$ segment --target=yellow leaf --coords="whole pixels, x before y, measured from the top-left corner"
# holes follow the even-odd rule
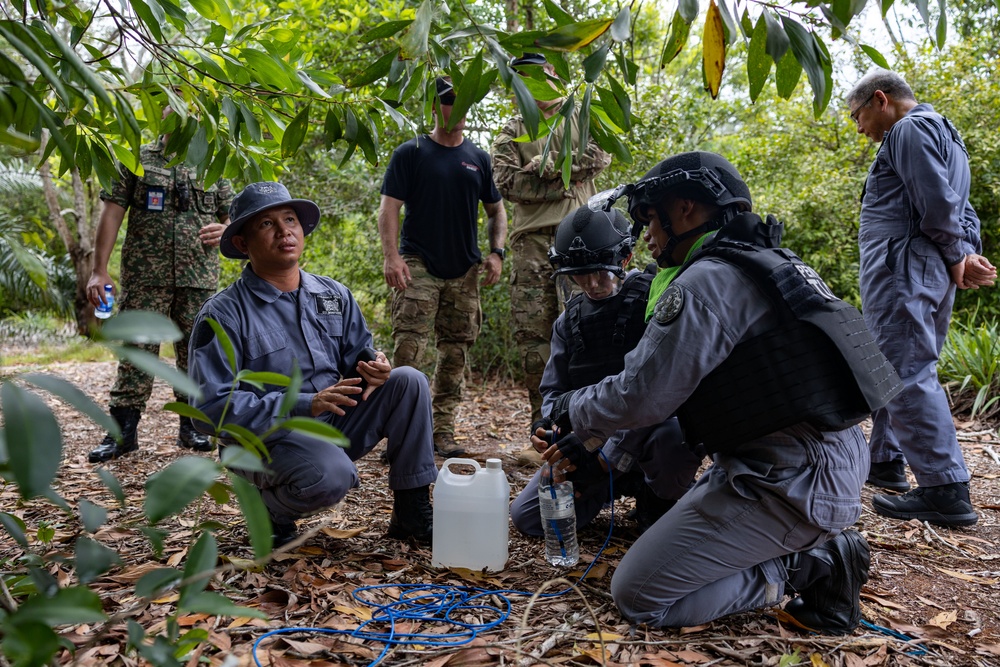
[[[929,621],[929,624],[944,629],[946,629],[949,625],[957,620],[957,611],[953,610],[943,612],[937,615]]]
[[[987,578],[970,575],[955,571],[942,568],[936,568],[940,571],[950,576],[964,580],[969,582],[992,586],[1000,583],[1000,578]]]
[[[342,613],[350,615],[364,621],[367,621],[371,619],[371,611],[366,608],[357,608],[341,605],[333,606],[333,609]]]
[[[625,638],[621,635],[610,633],[603,633],[598,632],[587,634],[584,639],[591,641],[599,642],[603,639],[604,642],[610,642],[623,639]]]
[[[828,663],[826,663],[818,653],[812,653],[810,656],[810,662],[813,667],[829,667]]]
[[[234,566],[237,570],[246,571],[253,571],[258,572],[263,570],[263,565],[252,560],[242,558],[220,555],[220,559],[224,562],[228,562]]]
[[[350,530],[340,529],[336,529],[325,527],[320,532],[335,539],[347,539],[361,534],[364,530],[363,528],[349,529]]]
[[[579,655],[585,655],[598,664],[605,664],[613,658],[606,649],[603,653],[598,649],[584,649],[576,646],[575,649]]]
[[[715,0],[711,0],[706,16],[703,38],[703,70],[706,87],[713,99],[717,98],[721,85],[722,77],[725,65],[725,52],[726,48],[723,22],[720,10],[716,4]]]
[[[167,603],[176,602],[180,597],[178,593],[171,593],[171,594],[155,599],[151,602],[158,604],[162,604]]]

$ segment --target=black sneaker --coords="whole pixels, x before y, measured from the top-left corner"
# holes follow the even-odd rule
[[[411,538],[420,543],[431,544],[433,529],[433,514],[428,485],[419,488],[394,491],[394,505],[387,534],[391,538],[403,540]]]
[[[435,454],[445,458],[454,457],[464,456],[467,451],[456,443],[452,434],[444,433],[436,433],[433,437]]]
[[[871,462],[870,468],[866,483],[881,488],[893,491],[902,492],[910,490],[911,486],[907,480],[905,469],[905,463],[901,460],[884,462]]]
[[[968,482],[957,482],[946,485],[919,487],[899,496],[892,496],[877,494],[872,497],[872,506],[878,514],[892,518],[903,519],[916,519],[943,526],[970,526],[977,523],[978,517],[970,501]]]
[[[799,596],[788,602],[784,610],[804,627],[823,634],[840,635],[850,633],[858,626],[861,617],[860,592],[863,585],[867,582],[870,562],[870,549],[865,539],[856,530],[846,530],[831,540],[811,550],[784,557],[789,574],[789,585],[799,592]]]

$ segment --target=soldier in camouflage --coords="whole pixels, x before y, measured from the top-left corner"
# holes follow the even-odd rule
[[[575,113],[568,124],[573,158],[570,188],[564,188],[562,177],[554,162],[566,138],[567,122],[563,122],[552,133],[530,142],[516,142],[516,138],[527,134],[526,125],[520,115],[509,120],[494,141],[491,152],[496,184],[504,198],[514,204],[510,238],[512,269],[510,275],[510,298],[515,340],[518,346],[531,408],[531,423],[541,418],[542,397],[538,388],[549,356],[552,326],[571,294],[571,286],[564,278],[554,281],[548,255],[558,224],[564,217],[584,204],[596,191],[593,179],[610,164],[611,156],[602,150],[591,139],[581,159],[579,155],[579,116]],[[527,53],[511,61],[511,67],[520,73],[531,67],[543,67],[548,76],[555,78],[554,68],[539,54]],[[536,102],[546,122],[558,112],[562,99]],[[539,463],[542,459],[530,444],[519,455],[520,463]],[[541,156],[547,143],[549,154],[543,169]]]
[[[114,284],[108,273],[108,262],[125,215],[129,211],[129,221],[122,251],[121,292],[116,295],[120,310],[149,310],[169,316],[181,330],[182,338],[175,343],[176,366],[182,373],[187,371],[188,342],[194,319],[205,300],[216,291],[219,275],[219,255],[216,249],[228,221],[228,210],[233,194],[229,182],[223,179],[207,188],[195,180],[194,171],[183,165],[168,166],[170,159],[164,153],[165,139],[140,148],[140,160],[144,173],[139,177],[123,168],[111,192],[101,191],[103,206],[95,240],[94,268],[87,287],[88,298],[95,306],[102,302],[104,286]],[[109,434],[89,455],[89,462],[96,463],[111,460],[138,449],[137,426],[152,390],[153,378],[129,363],[120,362],[115,383],[111,391],[110,412],[121,428],[123,437],[119,443]],[[177,445],[199,451],[208,451],[213,447],[208,438],[195,430],[189,418],[181,417]],[[159,344],[138,346],[155,356],[159,351]],[[178,401],[186,402],[186,397],[175,392]]]

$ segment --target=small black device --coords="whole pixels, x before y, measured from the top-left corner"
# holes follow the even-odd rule
[[[377,359],[377,352],[374,348],[366,347],[359,353],[351,366],[349,371],[345,374],[345,378],[359,377],[362,381],[359,385],[363,390],[367,388],[367,381],[361,376],[357,370],[357,366],[359,362],[370,362]]]

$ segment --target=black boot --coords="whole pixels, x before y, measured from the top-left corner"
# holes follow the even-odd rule
[[[433,514],[428,485],[418,488],[394,491],[394,505],[387,534],[390,538],[401,539],[412,538],[420,543],[429,544],[432,538]]]
[[[178,446],[188,449],[192,449],[201,452],[208,452],[213,450],[214,446],[209,437],[197,431],[191,419],[184,416],[180,416],[178,437],[176,442]]]
[[[971,503],[968,482],[957,482],[949,484],[916,488],[900,496],[874,495],[871,503],[878,514],[896,519],[916,519],[944,526],[971,526],[977,522],[978,516]]]
[[[644,483],[636,498],[636,506],[635,517],[638,532],[642,534],[648,529],[676,504],[677,500],[669,499],[663,499],[656,495],[648,485]]]
[[[99,446],[90,452],[88,457],[89,463],[99,463],[118,458],[138,449],[137,438],[137,426],[142,414],[136,409],[111,407],[109,412],[118,424],[122,434],[120,444],[109,432]]]
[[[278,549],[298,537],[297,526],[294,521],[276,521],[272,516],[272,549]]]
[[[820,633],[838,635],[850,633],[858,626],[861,617],[860,590],[868,578],[871,551],[866,541],[857,531],[847,530],[815,549],[782,557],[789,575],[785,593],[799,592],[799,596],[787,603],[784,610],[803,626]]]
[[[870,468],[866,483],[877,487],[899,492],[903,492],[908,491],[911,487],[907,479],[905,469],[905,464],[903,460],[895,460],[886,462],[871,462]]]

